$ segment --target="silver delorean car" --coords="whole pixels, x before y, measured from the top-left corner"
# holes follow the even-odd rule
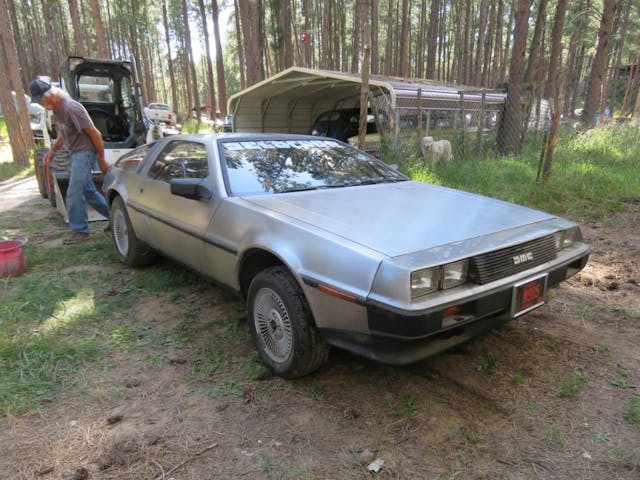
[[[103,189],[110,205],[112,238],[118,258],[131,267],[152,263],[158,254],[169,257],[240,293],[246,302],[249,327],[262,361],[277,375],[290,379],[311,373],[326,361],[331,345],[374,360],[395,365],[416,362],[479,335],[496,326],[538,308],[552,297],[552,289],[585,267],[590,252],[577,225],[557,216],[487,197],[410,180],[393,167],[337,140],[299,134],[224,134],[171,136],[141,147],[121,157],[105,178]]]

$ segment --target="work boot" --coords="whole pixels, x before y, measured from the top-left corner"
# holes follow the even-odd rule
[[[81,243],[89,239],[90,235],[87,233],[85,233],[73,231],[74,232],[71,232],[70,236],[66,238],[63,240],[63,244],[68,245],[76,244]]]

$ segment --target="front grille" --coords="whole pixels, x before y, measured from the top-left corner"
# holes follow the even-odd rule
[[[557,256],[554,237],[550,235],[532,241],[476,256],[470,259],[469,268],[469,279],[475,284],[483,284],[524,271],[552,260]]]

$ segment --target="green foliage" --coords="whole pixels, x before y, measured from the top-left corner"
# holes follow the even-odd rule
[[[211,133],[217,132],[213,125],[207,124],[201,121],[194,119],[190,119],[185,121],[182,125],[182,133],[188,134]]]
[[[625,446],[621,445],[616,445],[611,452],[614,458],[621,462],[626,468],[633,470],[640,469],[640,450],[633,450]]]
[[[412,419],[416,418],[417,411],[416,398],[414,394],[409,393],[404,396],[404,403],[400,407],[394,414],[398,417]]]
[[[640,424],[640,398],[635,398],[629,401],[627,405],[627,409],[625,413],[625,418],[628,423],[633,424]]]
[[[487,355],[484,362],[480,365],[480,369],[488,374],[493,374],[497,372],[498,367],[500,363],[499,359],[491,355]]]
[[[569,444],[570,438],[568,434],[562,430],[559,426],[555,425],[551,425],[548,431],[547,436],[556,446],[561,448],[565,447]]]
[[[10,178],[23,178],[34,173],[34,170],[32,166],[27,167],[16,164],[8,158],[2,158],[2,154],[0,152],[0,181],[9,179]],[[10,157],[10,152],[6,154]]]
[[[473,192],[575,218],[606,220],[612,211],[623,210],[627,204],[640,201],[640,172],[637,161],[640,156],[640,138],[637,125],[631,124],[602,126],[582,133],[575,132],[567,133],[559,138],[555,156],[552,176],[546,184],[537,184],[536,179],[541,146],[534,142],[517,157],[491,157],[463,160],[456,156],[452,162],[433,165],[424,165],[416,153],[418,146],[406,144],[383,151],[382,158],[389,163],[399,163],[410,176],[417,180]]]
[[[631,372],[619,366],[615,369],[619,377],[609,382],[614,386],[625,389],[632,388],[636,387],[632,384],[631,384],[629,379]]]
[[[474,444],[476,444],[480,442],[480,438],[478,434],[474,431],[465,429],[461,429],[460,431],[460,435],[468,442]]]
[[[562,398],[567,398],[575,396],[581,393],[585,390],[587,380],[586,373],[578,372],[571,376],[566,380],[563,383],[560,390],[559,395]]]

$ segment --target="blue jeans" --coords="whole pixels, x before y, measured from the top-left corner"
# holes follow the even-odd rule
[[[92,169],[97,159],[96,153],[92,151],[84,150],[70,153],[70,175],[66,198],[69,226],[73,231],[86,234],[90,233],[88,222],[87,203],[103,216],[109,219],[109,210],[105,198],[98,192],[92,179]]]

